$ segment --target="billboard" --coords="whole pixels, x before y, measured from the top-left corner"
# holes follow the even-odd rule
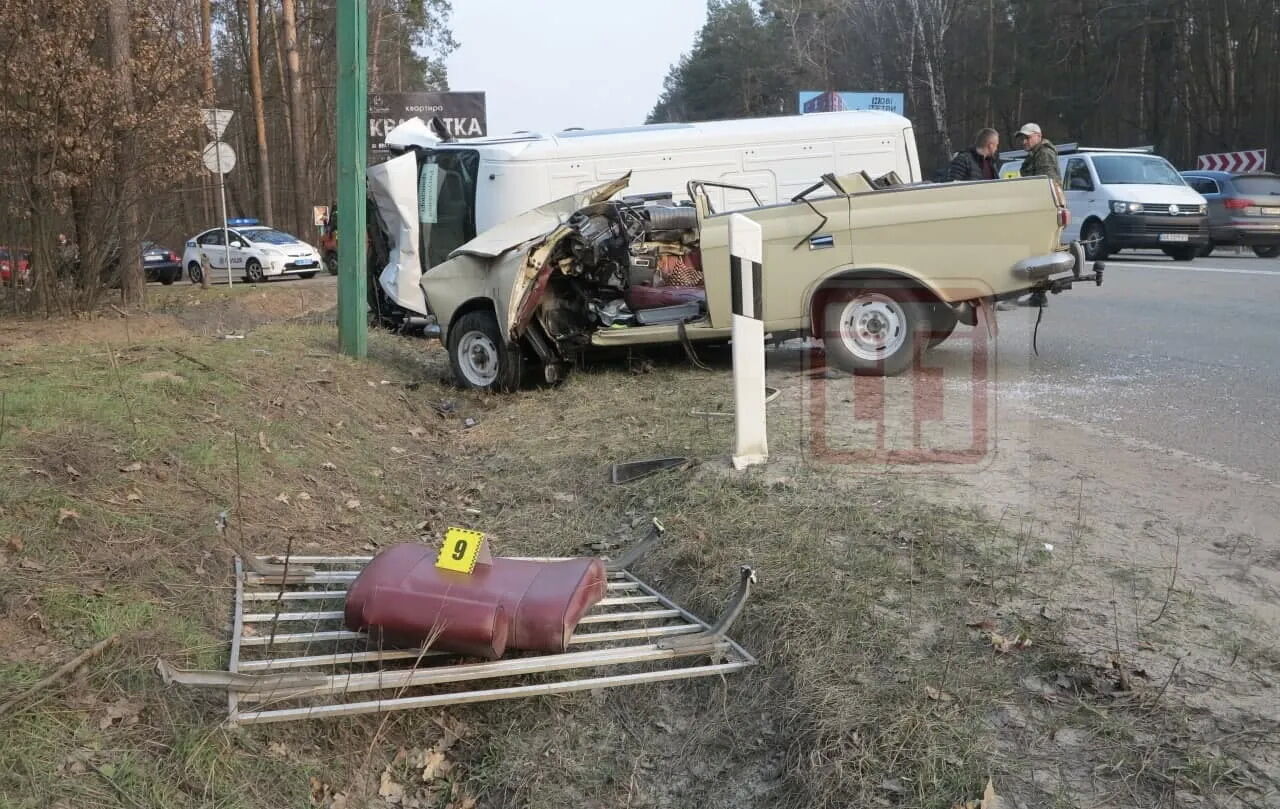
[[[417,117],[428,123],[435,117],[440,118],[449,134],[456,138],[484,137],[487,133],[485,92],[462,92],[440,91],[435,92],[384,93],[370,92],[368,99],[368,147],[371,156],[385,157],[386,153],[383,143],[387,132],[410,118]]]
[[[867,92],[801,91],[798,97],[798,108],[801,113],[826,112],[850,110],[879,110],[891,112],[901,115],[905,115],[905,101],[903,93],[885,92]]]

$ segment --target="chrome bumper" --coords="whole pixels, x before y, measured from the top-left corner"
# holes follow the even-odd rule
[[[1083,269],[1084,259],[1083,252],[1077,243],[1074,243],[1069,251],[1061,251],[1050,254],[1032,257],[1018,262],[1013,266],[1012,271],[1015,276],[1023,280],[1038,281],[1060,274],[1070,272],[1079,275]]]

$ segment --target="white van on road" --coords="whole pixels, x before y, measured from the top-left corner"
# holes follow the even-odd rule
[[[1139,149],[1112,149],[1085,147],[1068,144],[1059,149],[1059,166],[1072,220],[1062,235],[1065,244],[1078,239],[1084,247],[1088,261],[1102,260],[1122,249],[1158,249],[1178,261],[1192,261],[1209,241],[1207,200],[1193,189],[1170,163],[1147,147]],[[1006,176],[1020,164],[1020,158],[1016,161],[1003,164],[1001,175]],[[1001,155],[1006,159],[1017,157],[1022,153],[1009,152]]]
[[[494,227],[541,205],[631,173],[628,195],[680,193],[693,180],[738,186],[743,190],[709,186],[710,202],[720,211],[788,201],[828,173],[842,176],[864,171],[873,178],[894,172],[904,184],[922,181],[912,124],[902,116],[882,111],[847,111],[777,117],[693,123],[658,124],[605,130],[566,130],[553,135],[517,134],[508,137],[441,142],[420,119],[411,119],[388,133],[385,142],[392,154],[417,153],[417,162],[396,159],[368,168],[372,189],[415,188],[417,211],[397,210],[395,200],[411,196],[388,193],[372,195],[384,219],[393,219],[407,229],[387,267],[371,267],[370,290],[380,289],[414,323],[427,308],[413,271],[400,272],[398,268],[419,265],[425,270],[444,262],[455,249]]]

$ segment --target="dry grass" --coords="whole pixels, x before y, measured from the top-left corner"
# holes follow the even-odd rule
[[[8,424],[0,438],[0,540],[13,536],[0,585],[0,698],[39,678],[76,650],[117,632],[125,640],[69,683],[0,721],[7,753],[0,765],[0,806],[306,806],[314,799],[312,777],[352,797],[351,805],[382,805],[376,793],[383,768],[408,783],[406,751],[440,738],[442,715],[404,714],[229,731],[217,725],[225,706],[210,696],[163,688],[150,669],[156,656],[209,668],[224,664],[230,556],[212,526],[225,508],[256,550],[357,551],[462,524],[487,531],[502,553],[565,554],[597,541],[629,542],[652,515],[665,521],[670,539],[638,572],[706,617],[717,613],[743,562],[755,566],[761,582],[733,634],[762,661],[744,676],[459,708],[446,717],[467,730],[451,752],[458,765],[441,783],[405,798],[421,806],[445,806],[475,795],[480,806],[941,807],[979,796],[988,777],[1024,806],[1167,806],[1175,793],[1213,801],[1244,784],[1239,765],[1206,744],[1192,717],[1155,686],[1125,696],[1061,644],[1064,623],[1003,611],[1023,572],[1050,561],[1027,552],[1027,538],[973,516],[926,506],[890,476],[852,478],[838,469],[798,464],[731,474],[723,462],[731,428],[688,415],[728,397],[728,377],[670,362],[620,358],[574,375],[565,386],[499,398],[476,396],[442,384],[445,360],[436,346],[375,334],[368,364],[337,358],[329,327],[277,324],[235,341],[200,339],[116,345],[115,371],[106,345],[77,345],[53,354],[34,347],[12,352],[0,372]],[[617,488],[606,483],[609,462],[663,454],[694,455],[702,465]],[[986,619],[1010,638],[1025,632],[1031,648],[1000,655],[971,623]],[[444,417],[432,406],[447,400],[456,406]],[[1064,727],[1087,741],[1068,747]]]

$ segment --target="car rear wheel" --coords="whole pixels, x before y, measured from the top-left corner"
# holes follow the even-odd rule
[[[1092,221],[1085,224],[1082,230],[1080,240],[1085,250],[1086,259],[1091,262],[1104,260],[1109,256],[1110,251],[1106,241],[1106,234],[1104,225],[1097,221]]]
[[[1190,262],[1196,257],[1201,248],[1196,246],[1182,246],[1178,247],[1166,247],[1162,248],[1162,252],[1176,261],[1183,262]]]
[[[337,276],[339,271],[338,258],[336,251],[328,251],[324,257],[324,262],[326,269],[330,275]]]
[[[852,289],[839,299],[826,303],[822,335],[829,360],[839,368],[860,375],[890,376],[899,374],[910,365],[916,345],[923,336],[921,332],[929,328],[930,319],[926,305],[914,299],[910,289],[877,287]]]
[[[1253,250],[1256,256],[1262,258],[1274,258],[1280,255],[1280,245],[1271,245],[1267,246],[1254,246]]]
[[[258,283],[263,281],[265,277],[260,263],[255,259],[249,259],[245,264],[246,279],[251,283]]]
[[[198,284],[202,282],[203,278],[203,272],[200,264],[194,261],[189,263],[187,270],[190,281],[194,284]]]
[[[464,387],[483,390],[509,392],[518,389],[522,371],[522,357],[519,348],[506,342],[503,338],[495,314],[487,311],[473,311],[462,315],[449,330],[448,349],[450,362],[455,379]]]

